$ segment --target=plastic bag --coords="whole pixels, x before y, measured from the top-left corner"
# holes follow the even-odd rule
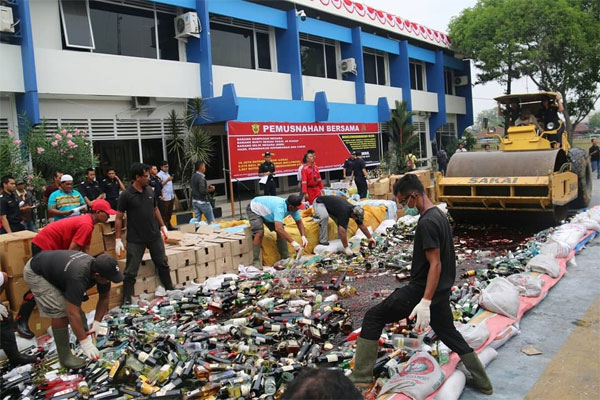
[[[527,267],[529,270],[544,273],[554,278],[558,277],[560,273],[560,266],[555,258],[549,255],[545,254],[539,254],[534,257],[527,263]]]
[[[550,239],[540,247],[539,254],[545,254],[550,255],[556,258],[567,258],[571,250],[568,246],[562,243],[557,242],[551,239]]]
[[[519,292],[518,288],[511,283],[506,278],[498,277],[493,279],[480,296],[480,305],[489,311],[503,315],[513,319],[517,319],[520,302]]]
[[[378,396],[388,392],[401,393],[415,400],[422,400],[435,391],[443,382],[445,375],[438,363],[428,352],[416,352],[408,361],[402,370],[397,374],[391,377],[383,386]]]
[[[587,229],[584,225],[580,224],[564,224],[559,227],[551,236],[552,240],[568,245],[570,249],[574,249],[580,240],[586,233]]]
[[[590,212],[581,212],[572,219],[572,223],[582,224],[587,228],[595,231],[600,233],[600,223],[596,219],[592,218]],[[596,218],[600,218],[599,214]]]
[[[507,277],[507,281],[508,280],[519,289],[521,296],[532,297],[538,297],[541,292],[544,281],[538,277],[525,274],[514,274]]]
[[[319,255],[326,253],[332,253],[339,252],[344,250],[344,248],[340,239],[336,239],[329,242],[329,245],[325,246],[326,245],[317,245],[314,249],[314,254]]]
[[[389,227],[391,227],[395,225],[396,224],[396,220],[392,219],[387,219],[383,221],[382,221],[375,231],[375,233],[384,234],[386,234],[388,226]]]
[[[514,324],[506,327],[503,331],[499,333],[493,341],[489,343],[488,347],[495,349],[497,349],[503,345],[514,336],[520,333],[520,331]]]
[[[456,328],[463,337],[469,346],[474,349],[478,349],[489,339],[490,333],[485,323],[481,323],[477,324],[459,324]]]

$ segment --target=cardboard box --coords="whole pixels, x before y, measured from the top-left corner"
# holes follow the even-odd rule
[[[231,247],[231,243],[226,239],[215,237],[217,238],[211,238],[207,239],[204,243],[210,244],[211,243],[215,245],[215,259],[223,259],[232,256]]]
[[[169,231],[167,243],[170,244],[175,245],[179,245],[180,243],[183,239],[186,234],[185,232],[179,231]]]
[[[237,267],[241,264],[245,266],[249,266],[252,265],[253,259],[253,254],[252,252],[246,253],[233,256],[232,257],[232,263],[233,267],[237,269]]]
[[[195,224],[183,224],[185,225],[180,225],[179,228],[180,231],[186,233],[195,233],[196,231],[196,229]]]
[[[217,275],[216,268],[216,262],[213,260],[208,262],[200,264],[196,264],[195,268],[196,270],[196,282],[199,283],[205,282],[204,281],[209,278]]]
[[[121,306],[123,303],[123,282],[119,282],[121,283],[111,283],[111,288],[109,294],[109,310],[113,308]]]
[[[36,337],[45,335],[48,329],[51,325],[52,319],[40,316],[38,309],[36,305],[30,317],[28,326],[32,330]]]
[[[165,253],[169,267],[172,269],[177,269],[179,265],[179,251],[172,248],[165,248]]]
[[[429,199],[433,202],[436,203],[437,201],[436,197],[435,186],[431,185],[433,186],[426,187],[426,194]]]
[[[6,272],[9,277],[14,277],[22,275],[25,263],[32,257],[31,242],[36,233],[25,230],[18,232],[0,235],[0,263],[2,267],[2,271]]]
[[[146,277],[153,276],[156,274],[155,266],[153,262],[149,253],[144,253],[142,260],[139,267],[137,276],[138,278],[142,277]],[[126,259],[119,259],[118,261],[120,272],[124,273],[126,266]]]
[[[230,241],[231,250],[231,254],[234,255],[244,254],[252,251],[252,241],[251,236],[246,236],[243,234],[234,234],[225,236],[225,235],[221,236],[221,237]]]
[[[155,276],[145,277],[140,278],[139,275],[134,286],[134,291],[133,295],[138,296],[143,293],[154,293],[157,286],[157,279]]]
[[[389,190],[390,182],[389,178],[380,178],[380,179],[376,181],[374,185],[374,189],[372,194],[377,195],[385,195],[387,194]]]
[[[178,268],[186,267],[192,265],[196,265],[196,253],[194,248],[190,247],[177,247],[173,249],[178,251]]]
[[[389,192],[393,194],[393,187],[396,182],[397,181],[401,179],[404,175],[392,175],[389,177],[390,183],[390,188]]]
[[[6,286],[7,296],[9,301],[11,305],[11,310],[18,310],[23,300],[23,296],[30,288],[21,275],[18,277],[9,277],[8,282]]]
[[[86,301],[81,303],[81,309],[86,313],[88,313],[96,309],[97,304],[99,299],[99,294],[89,295],[89,300]],[[90,321],[87,322],[91,325]]]
[[[104,247],[105,251],[110,250],[114,250],[116,246],[116,234],[113,232],[108,234],[104,233],[103,232],[103,237]],[[126,229],[121,230],[121,238],[125,247],[126,247]]]
[[[205,263],[216,260],[216,251],[217,245],[210,243],[206,243],[201,246],[194,246],[196,263],[197,264]]]
[[[430,180],[431,171],[427,169],[428,170],[415,170],[407,173],[418,175],[417,176],[422,183],[425,188],[431,186],[431,178]]]
[[[215,260],[216,270],[216,274],[217,276],[222,274],[231,273],[236,273],[238,272],[237,268],[237,264],[234,269],[233,263],[233,259],[231,255],[227,257],[223,258],[218,258]]]
[[[170,275],[172,283],[175,287],[178,283],[178,280],[177,269],[170,269]]]
[[[8,290],[2,290],[2,292],[0,294],[0,302],[8,302],[7,291]]]
[[[376,200],[387,200],[387,194],[384,194],[380,195],[371,195],[370,198]]]
[[[105,249],[104,246],[104,241],[102,232],[102,228],[101,224],[96,224],[93,229],[92,234],[90,245],[90,249],[89,251],[91,256],[96,256],[103,253]]]
[[[177,269],[177,273],[178,285],[181,286],[185,286],[192,282],[196,279],[196,267],[197,266],[194,265],[185,267]]]

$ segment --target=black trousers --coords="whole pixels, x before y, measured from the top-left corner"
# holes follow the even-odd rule
[[[357,191],[361,199],[367,197],[368,190],[368,186],[366,180],[366,179],[355,178],[355,182],[357,187]]]
[[[361,338],[370,340],[378,340],[385,325],[408,317],[414,308],[420,301],[424,293],[424,289],[416,285],[410,284],[404,287],[396,289],[393,293],[380,303],[367,311],[362,323]],[[435,294],[430,307],[431,318],[430,325],[442,342],[459,355],[467,354],[473,351],[465,341],[461,334],[455,328],[449,301],[450,291]]]
[[[12,232],[17,232],[26,230],[24,224],[20,223],[15,224],[9,223],[10,224],[10,228]],[[3,226],[1,229],[0,227],[0,234],[6,234],[7,232],[4,228]]]
[[[274,180],[270,180],[272,181],[267,181],[267,183],[263,185],[264,195],[267,196],[276,196],[276,184]]]
[[[163,241],[160,236],[156,239],[146,243],[136,243],[128,241],[127,244],[126,267],[124,273],[124,285],[131,289],[133,289],[137,276],[140,264],[146,248],[150,251],[151,258],[155,266],[158,275],[164,287],[169,290],[173,290],[173,284],[171,278]]]
[[[118,198],[107,198],[106,200],[108,201],[110,205],[113,210],[117,210],[118,200]]]

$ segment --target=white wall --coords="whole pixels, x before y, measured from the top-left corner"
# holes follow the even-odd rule
[[[446,108],[446,112],[454,114],[466,114],[466,105],[465,98],[451,95],[445,95]]]
[[[29,0],[30,4],[33,38],[33,43],[36,48],[62,49],[61,26],[61,21],[58,0]]]
[[[0,92],[17,92],[24,93],[24,88],[21,53],[21,47],[17,45],[3,44],[0,44]]]
[[[223,84],[234,83],[237,96],[242,97],[277,99],[292,100],[291,85],[291,79],[289,74],[223,66],[213,65],[213,84],[214,96],[221,96]]]
[[[309,76],[302,76],[303,82],[304,100],[309,101],[314,101],[316,92],[325,91],[328,102],[339,103],[345,103],[356,104],[356,99],[355,86],[354,82],[333,79],[329,79]]]
[[[437,97],[436,93],[415,90],[411,90],[412,106],[413,111],[421,111],[438,112]]]
[[[39,93],[85,95],[132,96],[166,97],[171,98],[186,98],[201,97],[200,82],[200,75],[198,64],[161,60],[100,54],[93,54],[70,51],[43,49],[36,49],[36,67]]]
[[[395,109],[395,100],[402,101],[402,89],[400,88],[380,85],[370,84],[365,84],[366,90],[366,105],[376,105],[380,97],[386,97],[388,101],[388,104],[391,109]]]

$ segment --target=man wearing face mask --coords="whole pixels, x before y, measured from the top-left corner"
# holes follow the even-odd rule
[[[472,376],[466,382],[483,393],[491,396],[493,389],[485,370],[476,354],[456,329],[454,325],[449,299],[456,272],[456,265],[453,241],[450,226],[447,218],[439,208],[435,206],[426,195],[422,184],[416,175],[408,174],[394,184],[394,194],[399,204],[403,206],[408,214],[413,214],[415,209],[420,216],[415,233],[410,282],[407,286],[397,289],[381,303],[368,310],[364,317],[360,336],[357,340],[357,347],[354,370],[350,378],[359,387],[370,385],[373,379],[373,368],[378,352],[378,341],[385,325],[406,318],[412,319],[416,317],[415,328],[419,331],[424,330],[430,325],[439,338],[453,351],[457,353]]]

